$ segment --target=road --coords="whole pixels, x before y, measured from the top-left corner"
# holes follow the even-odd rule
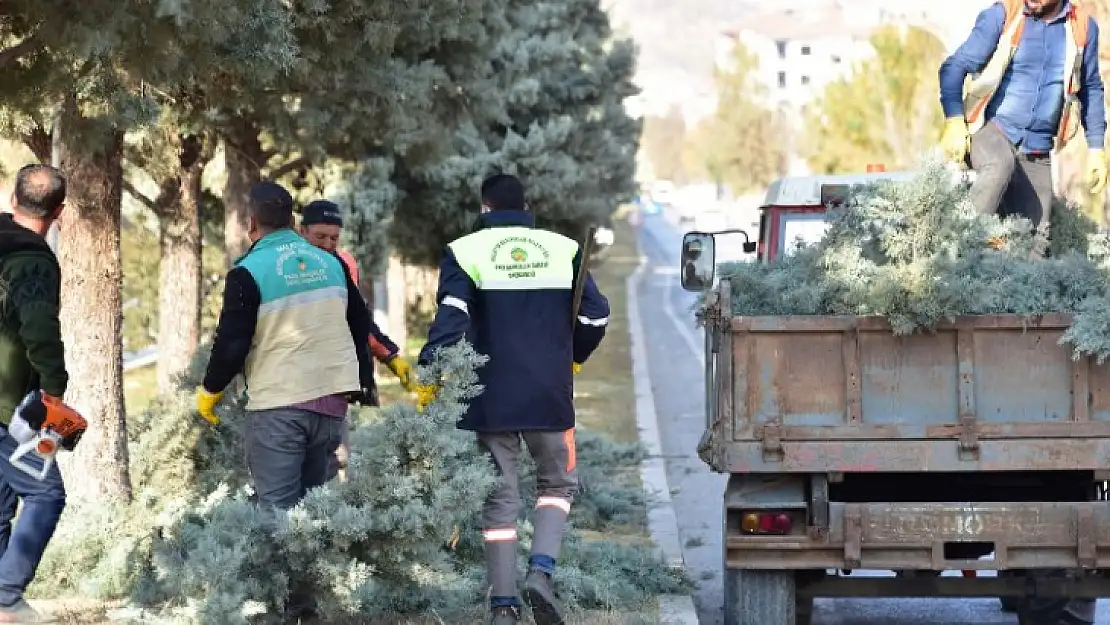
[[[641,249],[647,261],[638,297],[648,354],[648,361],[662,444],[687,569],[700,586],[694,597],[701,625],[723,625],[721,558],[721,501],[725,477],[711,473],[696,455],[696,447],[704,428],[702,338],[690,311],[696,297],[680,289],[677,271],[681,234],[664,216],[647,216],[641,230]],[[1000,612],[998,601],[989,599],[873,599],[817,599],[814,625],[1016,625],[1016,617]],[[1110,625],[1110,607],[1101,601],[1097,625]],[[891,575],[887,572],[857,572],[853,574]]]

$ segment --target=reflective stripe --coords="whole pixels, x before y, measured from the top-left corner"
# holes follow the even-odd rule
[[[570,513],[571,506],[571,502],[565,499],[554,497],[538,497],[535,508],[538,509],[542,507],[552,507],[557,508],[568,514]]]
[[[346,301],[348,294],[347,286],[340,287],[334,286],[296,293],[278,298],[260,305],[258,311],[259,317],[281,310],[334,298]]]
[[[593,326],[598,327],[602,327],[607,326],[609,321],[609,317],[605,317],[597,319],[593,319],[580,315],[578,317],[578,321],[585,325]]]
[[[469,314],[467,303],[461,299],[453,296],[445,296],[440,305],[452,306],[460,310],[465,314]]]
[[[517,539],[517,532],[515,528],[507,528],[503,529],[490,529],[483,532],[484,541],[490,542],[513,541]]]

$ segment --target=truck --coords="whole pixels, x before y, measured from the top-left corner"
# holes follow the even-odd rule
[[[727,276],[716,280],[715,237],[737,233],[761,263],[789,253],[794,240],[817,241],[824,235],[826,208],[844,199],[858,184],[912,178],[913,172],[784,178],[771,185],[761,208],[758,237],[753,242],[745,231],[690,232],[683,235],[680,277],[683,288],[705,294],[700,313],[705,339],[705,430],[696,453],[713,471],[727,475],[722,519],[726,625],[810,625],[814,597],[995,597],[1017,614],[1020,625],[1052,625],[1094,622],[1093,599],[1110,595],[1110,510],[1106,485],[1110,455],[1110,366],[1086,357],[1077,359],[1058,341],[1071,322],[1069,315],[1051,314],[1030,318],[1004,314],[958,318],[931,331],[896,337],[885,318],[841,316],[733,316],[729,304],[737,294]],[[858,575],[864,569],[895,572],[881,577]]]

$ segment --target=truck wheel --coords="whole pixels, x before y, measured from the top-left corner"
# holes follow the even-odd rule
[[[728,569],[725,573],[725,625],[795,625],[804,624],[809,621],[797,621],[797,608],[794,571],[777,571]]]
[[[1066,599],[1047,599],[1034,598],[1019,600],[1017,606],[1018,625],[1094,625],[1094,619],[1081,618],[1066,609],[1071,600]]]

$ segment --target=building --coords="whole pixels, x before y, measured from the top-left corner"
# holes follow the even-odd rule
[[[853,66],[873,53],[868,40],[877,25],[873,20],[846,10],[837,3],[830,1],[822,5],[802,9],[785,2],[755,15],[741,27],[724,31],[718,39],[716,65],[720,71],[732,70],[736,44],[741,43],[755,58],[755,78],[764,89],[767,106],[791,113],[800,113],[805,106],[821,94],[826,85],[851,73]]]

